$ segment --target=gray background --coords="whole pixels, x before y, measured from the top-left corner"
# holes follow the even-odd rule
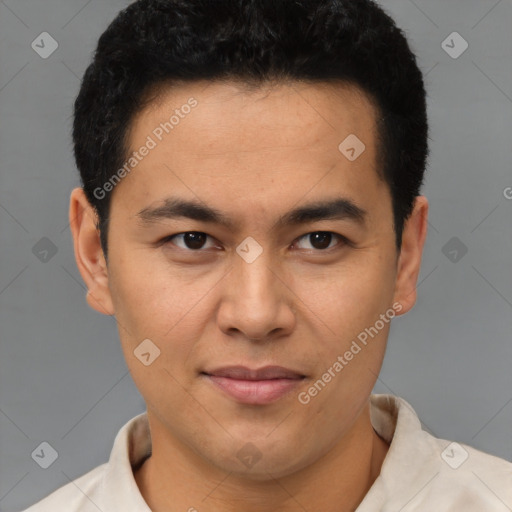
[[[127,420],[144,410],[144,403],[130,378],[121,352],[114,318],[98,315],[85,304],[85,287],[75,266],[67,215],[70,190],[79,184],[71,149],[72,104],[96,41],[114,15],[130,2],[119,0],[1,0],[0,5],[0,324],[1,328],[0,381],[0,511],[18,511],[107,460],[117,431]],[[385,363],[374,392],[395,393],[413,404],[425,428],[438,437],[462,442],[512,461],[512,270],[512,201],[503,194],[512,184],[512,154],[510,148],[512,129],[512,4],[510,0],[387,0],[381,2],[407,34],[426,77],[431,128],[431,157],[424,191],[431,203],[430,224],[420,279],[418,303],[412,312],[393,321]],[[32,460],[31,453],[44,440],[58,450],[58,460],[45,471]],[[58,41],[59,47],[48,59],[42,59],[30,45],[45,30]],[[455,60],[440,45],[455,30],[470,44],[467,50]],[[42,262],[33,248],[45,236],[58,251]]]

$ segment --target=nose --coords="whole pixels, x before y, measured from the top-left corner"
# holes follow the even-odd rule
[[[235,254],[234,267],[226,278],[222,292],[221,304],[218,310],[217,320],[220,329],[225,333],[232,336],[238,335],[242,338],[255,342],[264,341],[278,337],[289,335],[293,330],[296,320],[293,306],[294,296],[283,269],[264,252],[258,258],[250,263]]]

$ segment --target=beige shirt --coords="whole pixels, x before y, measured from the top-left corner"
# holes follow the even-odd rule
[[[390,394],[371,395],[371,420],[374,428],[390,445],[379,476],[355,512],[512,512],[512,463],[477,450],[469,446],[436,438],[422,429],[420,421],[411,406],[404,400]],[[116,437],[109,461],[57,490],[24,512],[151,512],[135,482],[132,468],[141,464],[151,451],[151,444],[146,412],[135,417],[123,426]]]

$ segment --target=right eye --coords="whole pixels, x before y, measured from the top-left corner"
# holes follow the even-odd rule
[[[200,252],[209,236],[205,233],[201,232],[192,231],[190,232],[184,232],[164,237],[160,242],[163,244],[168,244],[169,242],[186,251],[195,252]],[[181,241],[181,245],[176,243],[172,242],[173,238]]]

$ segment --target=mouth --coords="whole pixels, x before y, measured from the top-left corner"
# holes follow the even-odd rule
[[[258,405],[273,403],[288,394],[304,380],[306,376],[296,371],[279,366],[269,366],[258,369],[252,369],[242,366],[230,366],[201,372],[201,375],[214,385],[218,389],[239,403]]]

